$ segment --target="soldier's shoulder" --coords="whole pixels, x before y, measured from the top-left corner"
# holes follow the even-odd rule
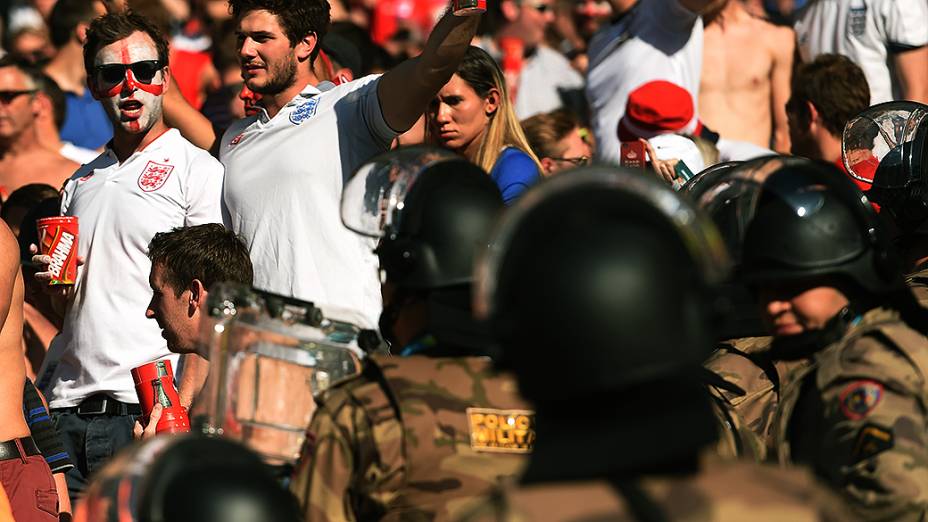
[[[854,328],[833,350],[828,350],[820,359],[820,373],[824,376],[834,374],[841,377],[849,375],[881,381],[889,379],[895,381],[912,382],[919,386],[923,386],[928,375],[928,339],[899,319],[892,319],[872,324],[864,324]]]
[[[624,502],[611,484],[599,481],[582,481],[507,487],[498,487],[488,496],[476,502],[464,511],[466,515],[460,518],[458,522],[485,522],[494,521],[519,522],[536,520],[559,521],[594,519],[621,522],[634,520],[625,510]]]

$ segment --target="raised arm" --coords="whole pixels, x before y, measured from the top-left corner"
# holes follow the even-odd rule
[[[394,131],[404,132],[410,128],[424,112],[429,102],[450,79],[457,69],[476,32],[480,16],[455,16],[449,11],[438,23],[432,32],[424,50],[420,56],[405,61],[385,74],[379,81],[378,96],[385,121]]]
[[[177,129],[185,138],[196,146],[215,154],[215,150],[218,144],[218,139],[211,123],[204,115],[192,107],[184,98],[175,84],[165,92],[163,106],[165,123],[169,126]]]

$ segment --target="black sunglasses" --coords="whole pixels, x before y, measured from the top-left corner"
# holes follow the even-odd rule
[[[134,78],[139,82],[145,84],[150,84],[153,80],[156,74],[163,68],[160,60],[147,60],[126,64],[108,64],[96,66],[95,69],[99,80],[103,85],[110,86],[114,86],[125,80],[127,68],[131,70]]]
[[[18,97],[25,94],[33,94],[37,92],[36,88],[29,90],[18,90],[0,91],[0,101],[4,104],[9,104]]]

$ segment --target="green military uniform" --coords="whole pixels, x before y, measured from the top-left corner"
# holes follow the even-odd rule
[[[488,357],[433,358],[421,356],[398,357],[372,356],[366,361],[363,375],[324,392],[309,429],[302,467],[297,470],[291,489],[301,502],[307,521],[345,520],[449,520],[457,514],[460,506],[519,474],[534,442],[534,415],[518,396],[513,379],[495,372]]]
[[[687,476],[647,476],[635,482],[639,494],[661,511],[662,518],[669,521],[710,522],[780,522],[845,521],[851,519],[835,497],[816,483],[809,473],[798,469],[786,470],[740,462],[706,461],[698,474]],[[477,506],[461,521],[472,522],[495,521],[519,522],[542,521],[546,522],[607,520],[611,522],[640,521],[629,507],[628,494],[619,489],[624,486],[604,481],[585,481],[523,486],[497,492]]]
[[[781,463],[797,462],[807,464],[826,482],[844,495],[860,520],[924,520],[928,513],[928,383],[928,340],[902,322],[896,312],[875,308],[853,323],[841,339],[814,354],[810,365],[797,369],[783,391],[781,405],[775,420],[774,435],[778,457]]]
[[[906,277],[906,282],[912,291],[919,303],[924,307],[928,307],[928,266],[922,265],[914,272]]]
[[[706,368],[743,390],[744,394],[738,393],[710,385],[710,391],[717,402],[728,408],[735,416],[740,418],[744,428],[754,434],[758,443],[754,454],[759,461],[765,459],[772,444],[771,434],[774,416],[785,380],[792,369],[804,365],[805,361],[772,361],[767,353],[772,337],[751,337],[726,341],[721,344],[716,352],[705,363]]]

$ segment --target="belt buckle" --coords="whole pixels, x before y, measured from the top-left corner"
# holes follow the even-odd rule
[[[85,405],[83,403],[78,405],[77,412],[78,415],[101,415],[107,413],[107,408],[110,400],[107,396],[101,400],[99,408],[93,410],[85,409]]]

